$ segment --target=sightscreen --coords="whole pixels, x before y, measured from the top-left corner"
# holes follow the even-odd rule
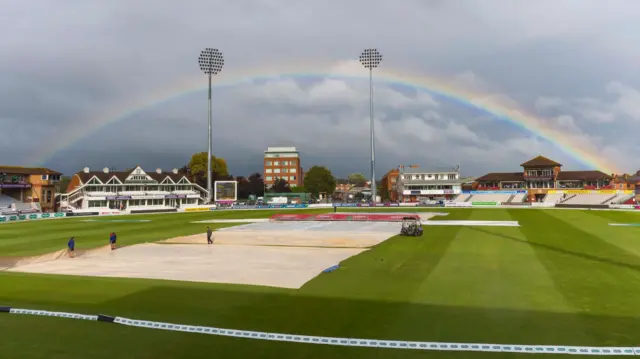
[[[228,202],[237,200],[237,181],[216,181],[214,184],[215,191],[214,194],[214,200],[217,202]]]

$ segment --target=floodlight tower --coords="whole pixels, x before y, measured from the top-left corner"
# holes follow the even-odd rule
[[[359,60],[365,68],[369,69],[370,87],[370,126],[371,148],[371,184],[372,202],[376,202],[377,193],[375,171],[375,143],[374,120],[373,90],[373,69],[378,67],[382,59],[382,55],[374,47],[369,49],[365,49],[360,56]]]
[[[211,97],[212,91],[212,75],[217,75],[222,70],[224,63],[224,58],[222,52],[217,49],[211,48],[205,48],[201,53],[199,57],[199,64],[202,71],[208,75],[208,146],[207,169],[207,189],[208,193],[207,198],[208,203],[210,203],[212,198],[212,170],[211,166],[212,148],[212,101]]]

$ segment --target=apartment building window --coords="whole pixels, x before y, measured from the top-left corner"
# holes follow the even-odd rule
[[[273,162],[271,161],[266,161],[266,166],[271,166]]]
[[[295,160],[291,160],[290,163],[290,165],[295,166],[296,165],[296,161]]]
[[[266,173],[271,173],[274,171],[271,169],[266,169]]]
[[[42,180],[47,180],[48,179],[48,175],[44,174],[46,175],[42,175]]]
[[[449,174],[448,177],[449,180],[454,180],[456,179],[456,175],[454,174]]]
[[[296,173],[297,171],[297,169],[295,168],[290,168],[289,171],[291,173]]]
[[[294,181],[298,178],[295,176],[290,176],[290,178],[293,182]]]
[[[280,173],[281,171],[281,169],[280,168],[276,168],[275,170],[274,168],[274,173]]]
[[[282,161],[282,165],[286,165],[285,166],[289,165],[289,161]]]
[[[267,176],[266,179],[268,181],[270,181],[274,178],[271,176]]]
[[[280,161],[275,161],[272,163],[276,166],[279,166],[280,165]]]

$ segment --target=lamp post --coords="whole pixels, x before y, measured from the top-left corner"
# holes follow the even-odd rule
[[[363,51],[359,59],[363,66],[369,70],[370,104],[370,126],[371,148],[371,199],[373,203],[375,203],[377,194],[376,188],[375,165],[375,143],[374,120],[373,90],[373,69],[378,67],[382,59],[382,55],[374,47]]]
[[[224,58],[222,53],[218,49],[210,48],[205,48],[201,53],[199,57],[199,62],[200,68],[204,73],[208,75],[208,146],[207,169],[207,200],[210,204],[212,197],[212,170],[211,166],[212,148],[212,102],[211,98],[212,90],[212,75],[217,75],[222,70],[224,63]]]

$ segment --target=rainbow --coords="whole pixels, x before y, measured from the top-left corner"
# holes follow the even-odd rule
[[[436,96],[445,98],[492,115],[538,137],[555,144],[558,148],[590,169],[597,169],[607,173],[620,173],[611,161],[600,155],[596,147],[582,141],[569,133],[552,127],[549,120],[527,112],[511,101],[505,101],[485,93],[474,92],[439,78],[407,74],[392,70],[378,69],[373,77],[376,84],[383,83],[423,91]],[[32,162],[42,165],[56,154],[101,129],[161,104],[192,93],[206,90],[206,81],[202,75],[181,79],[165,88],[147,93],[140,97],[114,107],[114,111],[107,112],[86,121],[67,131],[64,138],[56,138],[55,143],[42,146],[41,152],[36,153]],[[253,84],[258,81],[266,81],[293,78],[319,79],[328,78],[348,80],[368,78],[368,73],[356,61],[340,62],[328,71],[321,72],[297,71],[267,70],[263,69],[250,72],[245,71],[237,74],[223,73],[214,79],[214,87],[229,87]]]

